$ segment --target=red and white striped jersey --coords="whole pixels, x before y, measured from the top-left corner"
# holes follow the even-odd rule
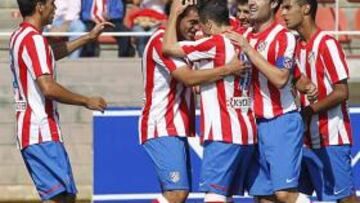
[[[243,34],[247,37],[251,46],[255,48],[268,62],[279,68],[291,69],[292,73],[293,65],[293,60],[296,42],[294,35],[290,33],[287,29],[278,23],[275,22],[261,33],[253,33],[250,28]],[[270,119],[292,111],[297,110],[294,97],[291,91],[292,86],[291,85],[292,75],[287,84],[281,89],[279,89],[272,84],[257,68],[253,68],[252,87],[252,94],[254,101],[254,110],[257,118],[261,118]]]
[[[145,99],[145,103],[139,121],[139,130],[140,142],[143,143],[150,139],[165,136],[182,136],[180,137],[193,136],[195,133],[195,107],[194,96],[191,88],[187,88],[184,84],[178,82],[171,76],[171,72],[178,68],[188,65],[181,59],[165,57],[162,53],[162,41],[165,30],[160,28],[152,35],[145,48],[142,63],[144,79]]]
[[[241,77],[229,76],[214,83],[200,85],[201,105],[201,125],[202,141],[221,141],[229,143],[242,144],[244,145],[256,143],[256,125],[254,115],[251,106],[251,99],[247,95],[251,80],[251,72],[247,76]],[[235,48],[231,41],[222,35],[216,35],[193,42],[187,42],[181,44],[184,51],[190,61],[199,63],[199,69],[208,69],[219,68],[230,62],[235,55]],[[251,108],[245,109],[241,108],[242,104]]]
[[[349,71],[344,52],[337,40],[321,31],[319,29],[308,43],[299,40],[297,45],[295,58],[297,63],[294,73],[295,77],[299,77],[301,73],[307,76],[318,88],[319,95],[318,97],[318,101],[323,99],[333,92],[333,85],[343,80],[347,80],[349,77]],[[344,102],[329,110],[322,112],[313,116],[307,127],[305,140],[307,145],[313,148],[317,148],[332,145],[352,144],[352,137],[350,121],[348,111],[347,103]],[[305,95],[300,95],[300,101],[302,108],[310,104]]]
[[[94,22],[101,23],[99,22],[104,22],[107,20],[104,17],[104,13],[106,13],[106,1],[104,0],[93,0],[93,1],[91,9],[91,18]]]
[[[24,22],[20,26],[12,35],[10,39],[10,64],[13,75],[14,75],[13,86],[15,96],[16,108],[17,132],[19,146],[22,149],[30,145],[48,141],[62,141],[62,138],[59,126],[59,119],[55,101],[50,100],[44,97],[37,84],[36,79],[45,74],[51,75],[55,80],[55,62],[52,50],[47,41],[35,27],[28,23]]]

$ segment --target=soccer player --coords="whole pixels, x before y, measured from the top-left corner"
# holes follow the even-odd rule
[[[252,171],[259,171],[254,176],[254,182],[250,189],[250,194],[259,197],[261,202],[278,201],[289,203],[304,203],[309,202],[306,196],[297,192],[298,183],[301,167],[303,136],[304,126],[300,115],[295,104],[295,100],[291,90],[292,88],[292,83],[293,60],[296,42],[295,37],[282,26],[275,21],[275,14],[279,7],[281,2],[277,0],[249,0],[250,16],[250,21],[253,27],[245,32],[247,39],[236,33],[232,32],[228,34],[235,44],[241,47],[252,63],[254,67],[252,82],[255,116],[256,114],[259,139],[258,150],[259,154],[258,161],[259,166],[255,167]],[[276,200],[272,196],[274,193]]]
[[[249,27],[250,27],[250,23],[249,18],[250,13],[249,9],[248,0],[237,0],[236,3],[236,16],[240,23],[240,26],[245,29]]]
[[[91,97],[79,95],[68,90],[56,82],[56,76],[54,52],[41,32],[44,26],[51,23],[54,16],[55,5],[53,0],[19,0],[17,1],[23,20],[18,29],[13,32],[10,39],[10,66],[14,77],[13,84],[16,106],[17,134],[18,142],[21,152],[24,161],[37,190],[43,202],[54,203],[67,202],[65,203],[75,202],[76,191],[77,192],[68,157],[64,146],[59,124],[59,117],[56,105],[56,102],[83,106],[89,109],[102,111],[106,108],[106,103],[102,97]],[[108,23],[104,23],[95,28],[91,33],[81,37],[75,41],[60,45],[57,49],[58,58],[62,57],[88,41],[93,40],[99,35],[103,28]]]
[[[248,170],[248,165],[253,160],[254,144],[256,141],[256,128],[255,119],[251,107],[251,100],[249,96],[250,73],[246,72],[243,76],[228,76],[223,79],[213,83],[205,84],[200,85],[201,105],[201,115],[202,137],[204,149],[204,153],[202,163],[201,174],[199,186],[201,191],[206,192],[204,201],[209,203],[228,202],[233,201],[228,198],[235,194],[243,194],[247,180]],[[230,40],[224,37],[223,33],[232,29],[229,22],[229,12],[225,3],[217,0],[209,0],[199,8],[200,24],[205,34],[211,36],[194,42],[178,43],[174,30],[177,24],[178,15],[181,15],[180,7],[172,7],[164,39],[163,51],[167,54],[179,57],[185,57],[190,61],[199,63],[199,70],[205,70],[218,69],[217,66],[223,65],[229,61],[235,56],[240,57],[236,51],[236,47],[231,44]]]
[[[139,122],[139,129],[140,141],[153,162],[161,184],[162,194],[155,202],[163,203],[164,202],[176,203],[185,201],[191,188],[190,185],[191,172],[189,160],[189,146],[186,138],[195,134],[194,129],[195,109],[192,91],[189,87],[203,83],[207,83],[216,81],[243,70],[244,66],[236,57],[228,64],[219,64],[220,68],[205,70],[192,70],[186,62],[181,58],[172,58],[164,56],[162,52],[164,28],[159,28],[152,36],[148,42],[145,49],[142,63],[143,67],[145,96],[145,104]],[[194,40],[195,34],[199,27],[198,22],[198,14],[196,6],[189,6],[176,16],[178,24],[174,28],[174,35],[177,35],[180,40]],[[175,2],[172,6],[174,7],[179,2]]]
[[[349,77],[349,72],[345,55],[338,41],[318,28],[315,21],[317,6],[317,0],[284,0],[281,14],[285,21],[287,27],[297,31],[300,36],[295,54],[295,60],[298,62],[295,71],[296,78],[301,72],[308,77],[317,85],[319,92],[318,100],[311,104],[303,94],[300,98],[303,118],[306,126],[305,141],[302,176],[300,190],[311,195],[315,189],[319,201],[357,202],[355,194],[351,164],[351,152],[352,136],[347,104],[349,93],[347,81]]]

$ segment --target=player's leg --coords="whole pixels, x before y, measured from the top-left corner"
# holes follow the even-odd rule
[[[351,147],[347,145],[345,146],[333,146],[325,147],[318,149],[306,149],[306,155],[310,175],[315,188],[318,200],[323,201],[332,201],[345,202],[356,203],[355,191],[354,187],[352,170],[351,165]]]
[[[255,145],[242,145],[239,154],[236,172],[232,180],[230,188],[230,194],[228,197],[226,202],[231,203],[235,202],[234,201],[231,197],[235,195],[244,196],[246,190],[248,192],[249,178],[252,162],[255,161]]]
[[[143,145],[148,154],[153,162],[162,188],[163,194],[160,198],[153,202],[166,203],[181,203],[185,201],[191,188],[190,171],[189,169],[190,165],[190,157],[188,156],[189,146],[186,138],[174,137],[162,137],[150,140],[149,140]]]
[[[242,146],[240,145],[214,141],[209,141],[204,143],[204,153],[202,163],[200,179],[200,191],[205,192],[204,202],[211,203],[221,203],[229,201],[228,197],[232,194],[231,185],[236,174],[238,166],[241,156],[241,152]]]
[[[264,145],[263,150],[267,164],[268,162],[272,188],[277,199],[282,202],[291,203],[295,203],[299,202],[303,203],[310,202],[305,195],[299,194],[297,190],[301,167],[303,138],[303,129],[304,129],[302,120],[298,112],[290,112],[274,119],[265,121],[259,124],[259,129],[262,128],[261,131]]]
[[[63,195],[70,194],[74,196],[76,195],[77,191],[73,177],[69,160],[65,149],[62,143],[58,142],[44,142],[36,145],[32,145],[22,150],[22,155],[25,163],[33,181],[42,201],[53,201],[61,199]]]

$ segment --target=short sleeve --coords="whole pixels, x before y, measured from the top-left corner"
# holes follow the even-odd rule
[[[326,40],[323,45],[321,51],[322,49],[321,55],[323,62],[324,60],[325,73],[330,80],[332,84],[334,84],[342,80],[350,78],[349,77],[349,72],[347,63],[345,55],[343,50],[340,45],[335,39],[331,38],[327,40]]]
[[[180,45],[183,50],[186,54],[187,58],[192,62],[206,59],[214,59],[216,54],[216,37],[209,37],[194,41],[190,41],[180,42]]]
[[[281,68],[285,68],[290,70],[294,68],[294,55],[296,44],[295,36],[289,32],[281,32],[277,40],[277,52],[275,62],[276,67]]]
[[[162,50],[162,44],[160,40],[159,41],[155,43],[153,52],[151,53],[153,54],[152,57],[155,62],[163,67],[164,67],[170,72],[172,72],[178,68],[182,67],[187,66],[187,64],[184,60],[180,58],[170,57],[163,55]]]
[[[26,39],[24,46],[24,49],[22,53],[22,58],[25,63],[28,70],[31,74],[34,79],[36,79],[41,76],[47,74],[51,74],[52,72],[50,67],[52,66],[51,54],[49,48],[49,46],[47,42],[43,36],[39,35],[33,35]]]

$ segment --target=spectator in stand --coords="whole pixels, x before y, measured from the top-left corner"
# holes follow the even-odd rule
[[[163,23],[167,18],[167,16],[165,13],[165,7],[169,0],[133,0],[133,4],[139,6],[140,10],[132,15],[130,20],[131,22],[132,30],[136,32],[148,32],[156,30],[162,22]],[[144,49],[149,37],[137,37],[135,41],[137,51],[139,56],[142,57]]]
[[[56,0],[55,2],[56,8],[54,20],[49,30],[51,32],[85,32],[86,28],[84,24],[80,19],[81,4],[81,0]],[[69,59],[74,59],[79,58],[82,48],[80,48],[75,51],[69,55]],[[81,36],[70,36],[67,40],[71,41],[80,37]]]
[[[124,32],[131,31],[124,25],[123,20],[125,15],[126,9],[126,4],[125,0],[82,0],[81,11],[81,17],[87,28],[87,30],[91,30],[96,24],[106,21],[113,23],[116,26],[113,28],[109,28],[104,31],[109,32]],[[130,41],[130,37],[115,37],[118,45],[118,57],[129,57],[134,56],[134,49],[131,45]],[[86,45],[83,49],[82,56],[89,57],[99,56],[100,52],[99,46],[98,42],[94,42]]]

